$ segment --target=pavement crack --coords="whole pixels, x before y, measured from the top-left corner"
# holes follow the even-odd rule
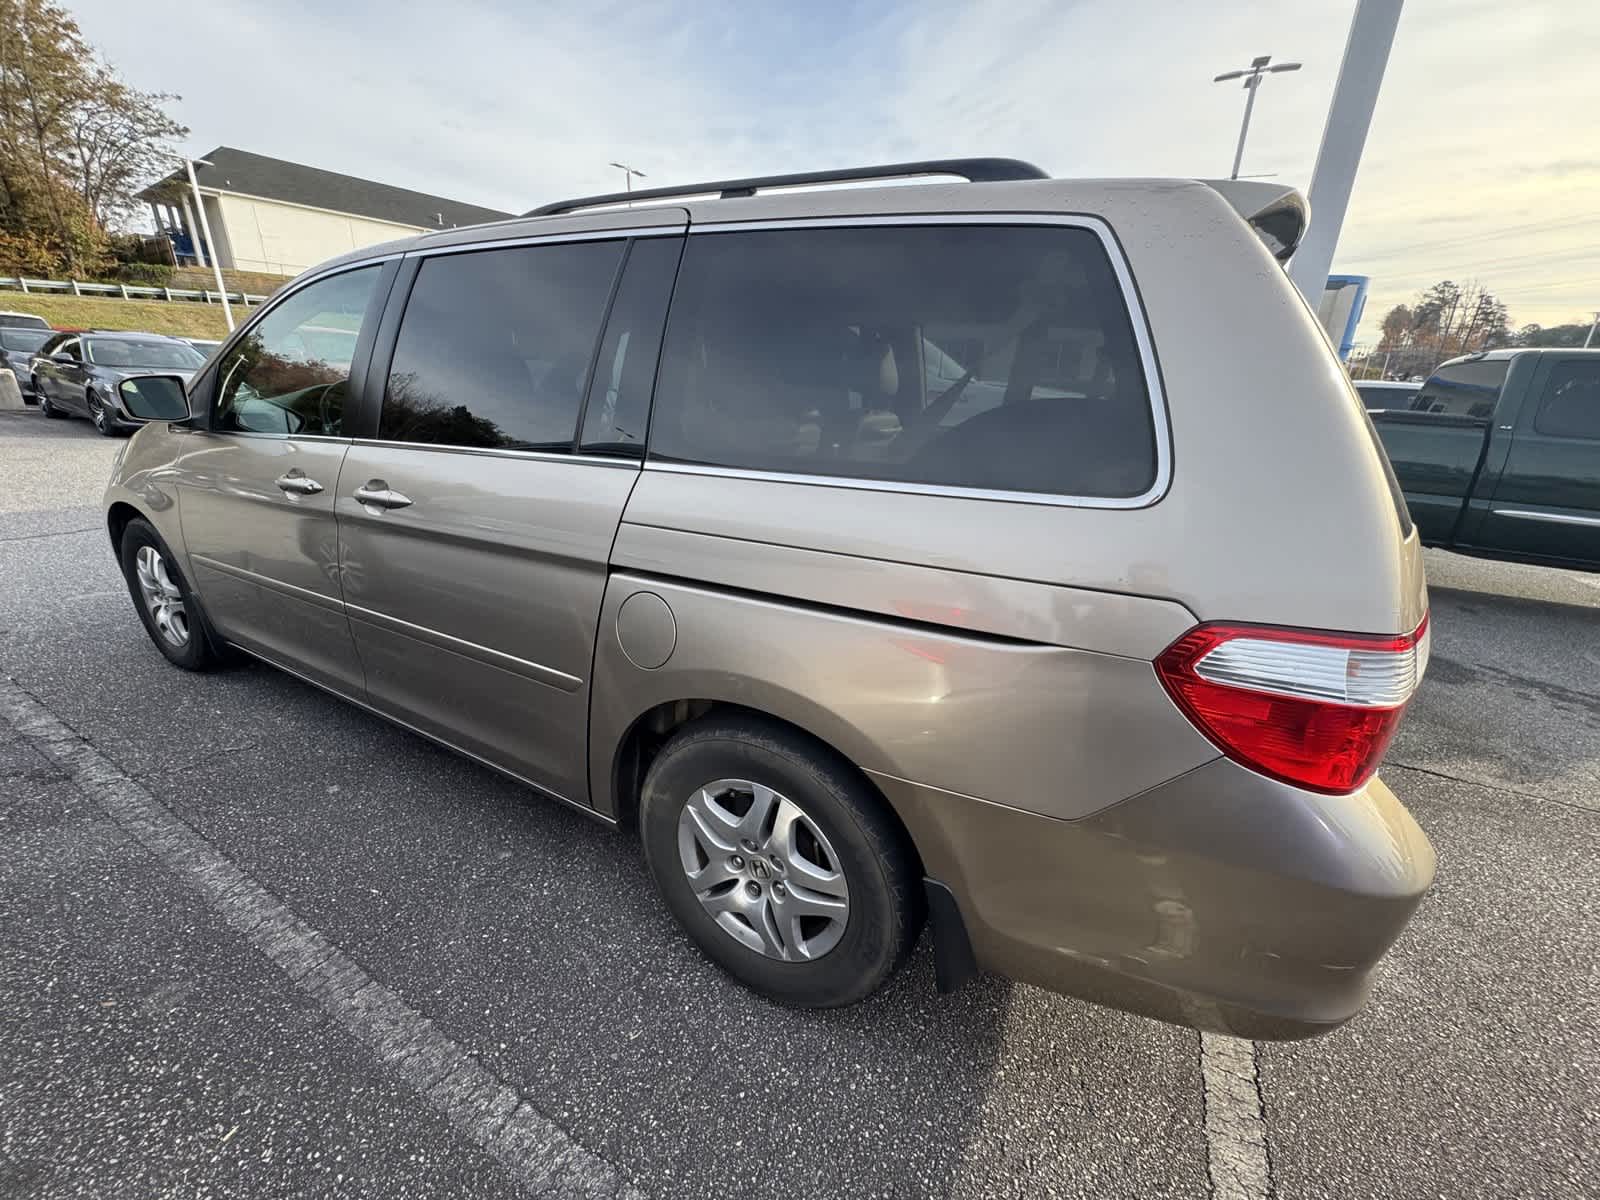
[[[223,747],[182,763],[142,772],[128,772],[129,777],[142,783],[161,777],[181,774],[205,765],[228,755],[258,749],[260,744],[254,741]]]
[[[28,534],[11,535],[0,537],[0,543],[40,539],[44,538],[100,532],[100,527],[93,526],[81,529],[58,530]]]
[[[1593,816],[1600,815],[1600,810],[1556,797],[1540,795],[1504,785],[1466,777],[1431,768],[1389,760],[1384,767],[1415,772],[1446,781],[1459,783],[1509,795],[1522,799],[1558,806]]]

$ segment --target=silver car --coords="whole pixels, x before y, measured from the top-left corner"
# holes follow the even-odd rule
[[[130,442],[105,497],[109,533],[151,640],[178,667],[209,669],[234,647],[471,757],[603,822],[636,830],[663,900],[700,949],[750,988],[797,1006],[847,1005],[881,985],[928,926],[941,989],[981,969],[1162,1018],[1254,1037],[1302,1037],[1337,1027],[1364,1004],[1372,971],[1431,883],[1430,843],[1375,771],[1426,666],[1428,605],[1418,541],[1365,413],[1315,320],[1280,269],[1305,224],[1297,194],[1263,183],[1053,180],[1014,160],[963,160],[699,185],[564,202],[497,225],[443,231],[352,253],[307,272],[256,313],[192,381],[146,377],[123,385],[123,409],[150,422]],[[795,191],[793,185],[897,176],[964,175],[966,182]]]

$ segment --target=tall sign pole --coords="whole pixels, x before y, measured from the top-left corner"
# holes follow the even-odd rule
[[[1358,0],[1314,170],[1309,196],[1311,218],[1309,227],[1290,264],[1290,277],[1314,309],[1322,298],[1404,0]]]

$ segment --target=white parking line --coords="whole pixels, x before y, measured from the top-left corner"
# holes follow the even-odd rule
[[[1267,1200],[1270,1184],[1266,1139],[1254,1042],[1203,1032],[1200,1037],[1204,1098],[1204,1120],[1211,1191],[1214,1200]]]
[[[322,936],[9,678],[0,677],[0,717],[62,770],[116,822],[205,900],[228,924],[284,971],[295,985],[315,998],[341,1027],[366,1046],[374,1058],[414,1088],[460,1132],[504,1165],[524,1187],[541,1196],[628,1199],[642,1197],[612,1164],[576,1144],[515,1089],[501,1080]]]

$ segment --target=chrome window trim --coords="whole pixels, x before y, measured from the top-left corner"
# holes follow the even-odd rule
[[[546,451],[538,451],[491,447],[476,447],[370,438],[349,439],[354,445],[362,447],[375,446],[402,449],[565,463],[580,462],[597,466],[639,468],[642,460],[632,457]]]
[[[1590,517],[1566,514],[1495,508],[1491,510],[1494,515],[1507,518],[1538,521],[1561,524],[1568,524],[1589,527],[1600,527],[1600,517]]]
[[[668,462],[646,457],[643,469],[874,491],[1002,501],[1059,507],[1126,510],[1149,507],[1162,500],[1171,486],[1173,449],[1164,387],[1148,329],[1148,318],[1124,254],[1109,225],[1098,217],[1080,214],[999,211],[842,216],[725,221],[689,226],[690,237],[706,234],[791,229],[942,225],[1046,225],[1088,230],[1098,237],[1118,282],[1144,372],[1153,425],[1156,453],[1156,471],[1150,487],[1133,497],[1099,497],[908,482]],[[652,396],[652,413],[658,397]]]
[[[637,228],[613,228],[520,236],[439,246],[418,247],[404,252],[404,258],[426,258],[458,253],[497,249],[508,249],[562,243],[683,235],[689,229],[686,223],[675,225],[645,226]]]
[[[354,439],[347,437],[328,435],[317,435],[294,433],[280,433],[232,429],[206,430],[201,432],[221,436],[259,439],[282,440],[351,444]]]

